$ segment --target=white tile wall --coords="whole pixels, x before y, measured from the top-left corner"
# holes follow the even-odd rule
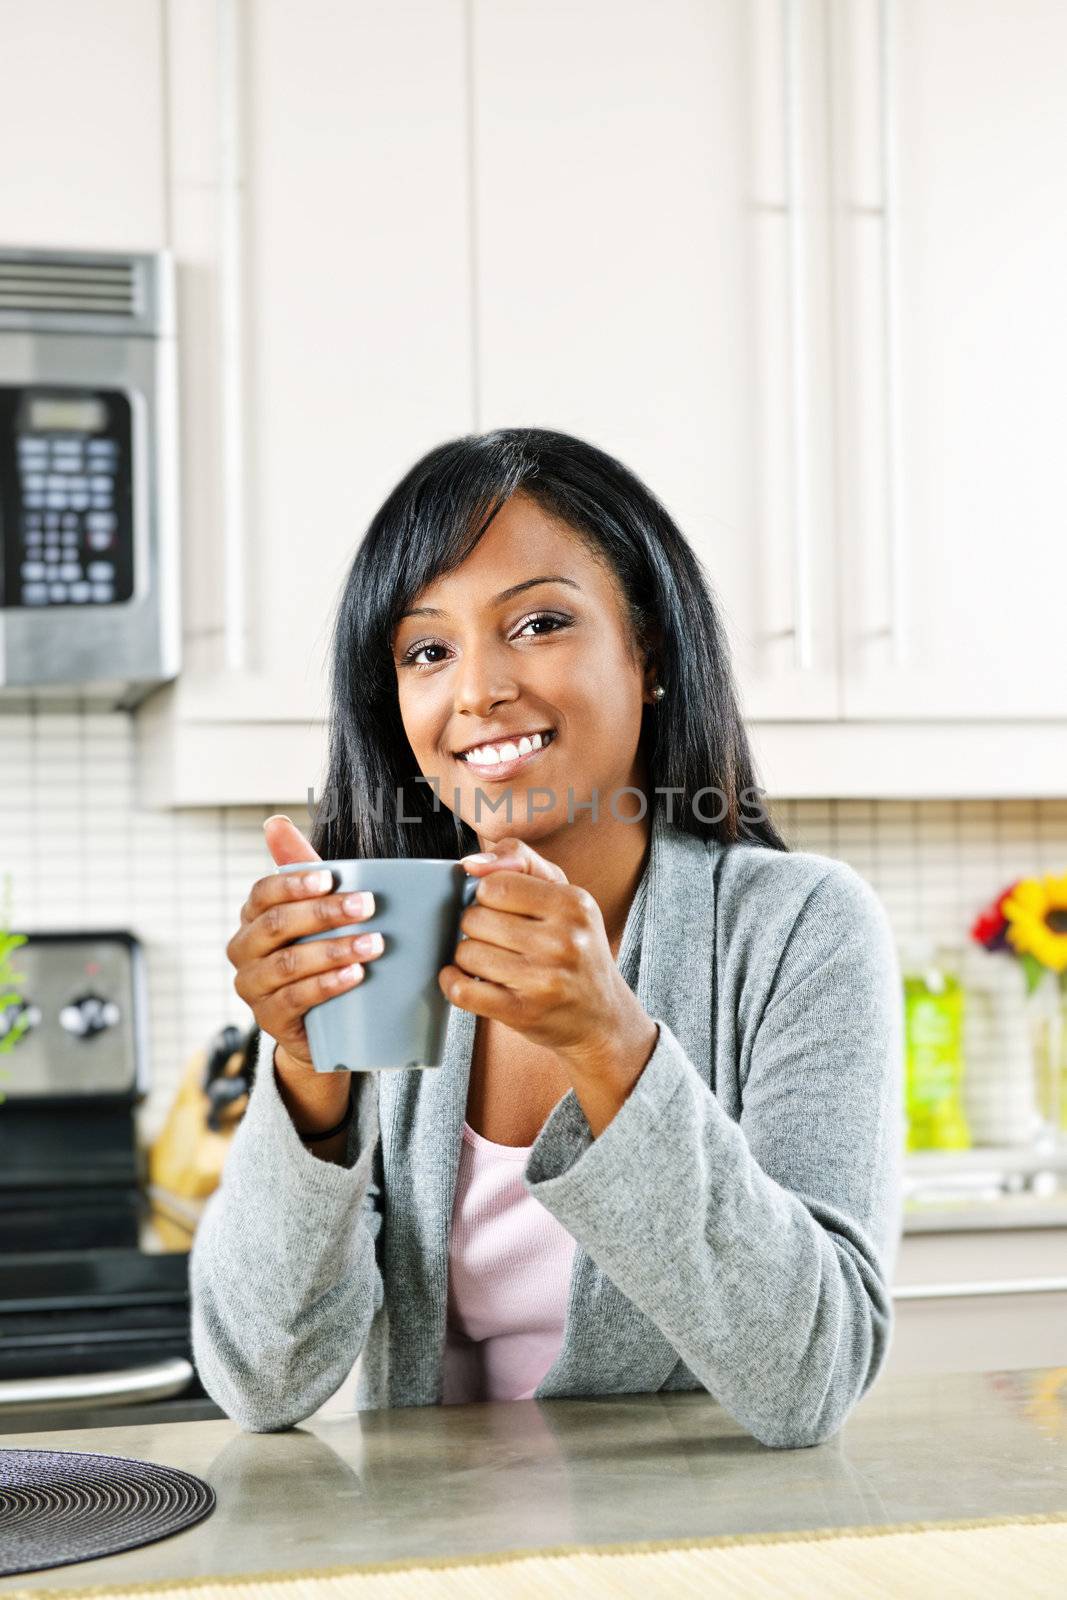
[[[148,978],[153,1088],[142,1119],[147,1138],[157,1130],[184,1062],[227,1020],[247,1027],[252,1015],[234,991],[225,946],[238,923],[240,907],[253,880],[271,867],[260,824],[276,807],[160,812],[135,806],[131,719],[125,713],[59,712],[0,714],[0,874],[10,874],[10,919],[17,932],[75,928],[128,928],[144,943]]]
[[[780,831],[792,846],[846,859],[870,882],[884,902],[899,941],[928,935],[938,942],[966,946],[968,928],[976,912],[1011,880],[1024,875],[1067,872],[1067,799],[1017,800],[830,800],[772,801],[772,811]]]
[[[19,931],[93,927],[128,928],[144,942],[147,960],[154,1087],[142,1119],[147,1138],[157,1130],[184,1062],[226,1021],[247,1027],[252,1016],[235,992],[225,949],[252,881],[271,867],[260,824],[277,806],[153,812],[134,805],[132,728],[128,714],[29,712],[0,714],[0,875],[10,874],[12,924]],[[1067,871],[1067,801],[837,801],[777,801],[772,811],[791,845],[846,859],[871,883],[884,901],[899,940],[923,934],[962,946],[975,911],[1009,880],[1022,874]],[[299,825],[307,825],[307,813],[289,811]]]

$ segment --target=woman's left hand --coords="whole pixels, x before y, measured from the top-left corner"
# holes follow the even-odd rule
[[[652,1053],[659,1030],[624,979],[611,951],[599,905],[586,889],[569,883],[561,868],[539,856],[525,841],[508,837],[493,845],[494,862],[463,861],[469,872],[482,878],[475,901],[461,914],[460,929],[467,937],[456,945],[455,962],[440,969],[438,982],[451,1004],[501,1022],[532,1042],[555,1052],[577,1081],[607,1077],[626,1094]]]

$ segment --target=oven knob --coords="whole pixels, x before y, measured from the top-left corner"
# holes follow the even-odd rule
[[[89,1037],[115,1025],[120,1020],[121,1012],[117,1004],[94,993],[86,993],[60,1009],[59,1018],[61,1025],[67,1032],[79,1037]]]
[[[37,1005],[30,1001],[22,1000],[0,1010],[0,1038],[3,1038],[16,1029],[20,1022],[24,1022],[23,1032],[29,1032],[41,1022],[41,1011]]]

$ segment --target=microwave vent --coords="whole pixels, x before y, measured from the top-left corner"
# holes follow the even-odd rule
[[[35,314],[59,313],[136,317],[141,309],[135,264],[131,262],[114,264],[92,263],[59,266],[30,258],[23,263],[0,259],[0,310]]]
[[[169,335],[172,331],[172,309],[159,269],[158,255],[19,249],[0,249],[0,327],[40,333],[68,332]]]

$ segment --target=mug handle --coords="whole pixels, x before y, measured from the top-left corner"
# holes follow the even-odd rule
[[[461,888],[460,900],[461,900],[459,915],[461,916],[463,911],[473,903],[480,879],[466,876]],[[457,929],[459,942],[469,937],[461,929]]]

